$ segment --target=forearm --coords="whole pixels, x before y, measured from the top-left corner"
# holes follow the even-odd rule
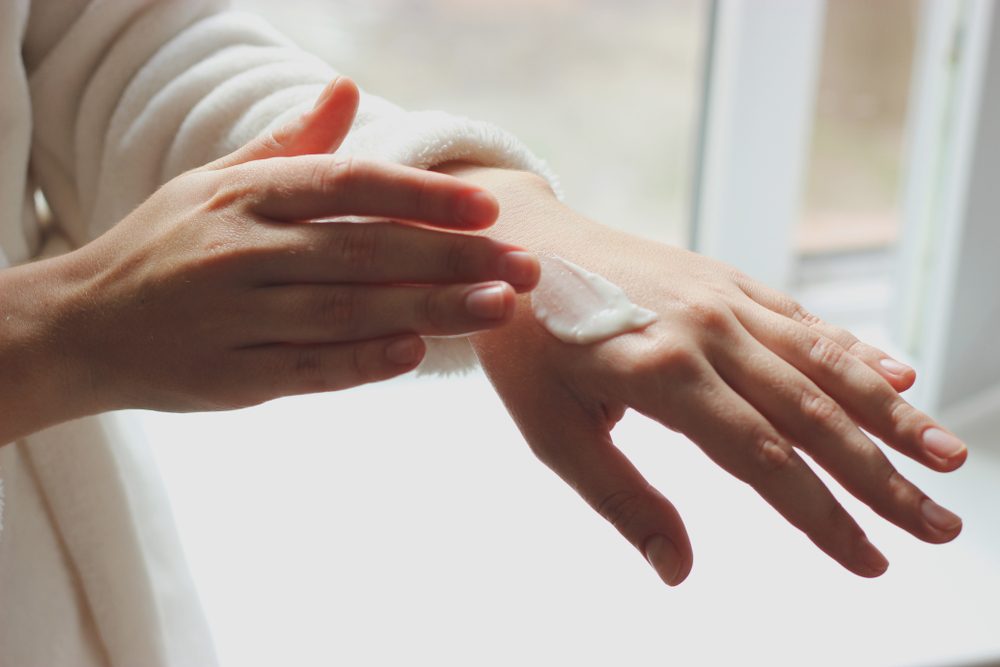
[[[85,374],[74,360],[60,323],[71,302],[71,290],[65,263],[57,258],[0,271],[0,384],[0,446],[51,425],[96,411],[96,406],[91,409],[93,395]]]

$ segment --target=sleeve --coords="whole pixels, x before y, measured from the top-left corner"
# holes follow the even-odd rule
[[[46,196],[63,233],[79,246],[111,227],[171,177],[230,152],[258,134],[275,127],[310,108],[323,85],[337,74],[327,64],[299,49],[257,17],[229,10],[223,0],[68,0],[60,3],[34,2],[24,51],[32,100],[35,132],[32,149],[33,175]],[[513,136],[492,125],[435,111],[407,112],[378,97],[364,93],[353,131],[339,152],[425,168],[456,160],[537,172],[559,189],[548,167]],[[449,372],[469,368],[476,360],[465,338],[429,338],[427,354],[421,372]]]

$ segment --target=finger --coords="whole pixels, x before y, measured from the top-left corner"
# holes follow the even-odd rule
[[[804,309],[800,304],[786,295],[749,279],[744,279],[738,283],[744,293],[759,304],[783,316],[810,328],[834,341],[860,359],[886,380],[898,391],[904,391],[912,386],[916,378],[916,373],[914,369],[896,360],[877,348],[861,341],[848,331],[827,323]]]
[[[861,576],[874,577],[882,574],[889,564],[882,554],[870,543],[862,530],[793,448],[762,415],[723,381],[706,363],[698,372],[699,379],[672,390],[669,397],[660,396],[650,403],[639,402],[633,406],[650,417],[679,430],[690,438],[718,465],[753,488],[787,520],[807,535],[820,549],[849,570]],[[654,397],[658,394],[652,390],[644,394]]]
[[[780,431],[806,451],[851,493],[883,517],[921,539],[935,543],[946,542],[956,537],[961,528],[961,521],[936,504],[897,471],[877,446],[857,428],[854,422],[834,400],[796,369],[748,334],[744,334],[738,343],[729,342],[724,349],[715,350],[716,367],[725,381],[748,401]],[[856,358],[853,363],[891,392],[889,385]]]
[[[534,384],[532,389],[540,394],[532,404],[546,404],[546,409],[525,411],[511,407],[511,411],[537,456],[555,472],[647,559],[664,583],[675,587],[690,574],[692,563],[691,545],[683,522],[674,506],[648,482],[611,441],[608,424],[596,419],[571,397],[554,386],[543,392],[540,386]],[[550,419],[552,414],[559,414],[559,419]]]
[[[968,451],[961,441],[946,431],[927,415],[910,406],[884,378],[832,340],[815,330],[801,325],[762,309],[739,315],[748,331],[763,344],[802,372],[845,409],[857,423],[895,449],[933,469],[941,471],[953,470],[964,464]]]
[[[262,285],[347,282],[354,283],[404,283],[421,284],[460,283],[467,284],[498,280],[509,283],[519,291],[531,289],[537,284],[540,273],[538,261],[534,256],[515,247],[484,237],[419,228],[397,223],[337,223],[287,224],[261,223],[258,234],[246,239],[248,265],[252,280]]]
[[[418,336],[410,334],[400,336],[348,343],[312,345],[269,345],[238,350],[250,384],[261,385],[268,399],[291,395],[335,391],[392,378],[412,370],[419,364],[425,352],[425,345]]]
[[[508,321],[513,313],[515,304],[515,291],[503,281],[472,285],[458,285],[442,287],[330,285],[279,286],[256,290],[246,309],[254,315],[245,319],[258,339],[254,344],[278,342],[304,344],[368,339],[407,332],[429,335],[458,335],[497,327]]]
[[[289,158],[276,158],[245,167],[247,182],[252,184],[250,208],[256,214],[275,221],[298,221],[336,218],[342,216],[367,216],[411,221],[449,228],[476,229],[488,226],[496,220],[500,207],[492,194],[463,180],[447,175],[384,162],[324,155],[308,155]]]
[[[354,82],[345,77],[339,77],[328,84],[321,93],[313,109],[270,133],[266,133],[226,156],[207,165],[203,169],[216,170],[262,159],[334,152],[340,145],[350,130],[359,104],[360,93]]]

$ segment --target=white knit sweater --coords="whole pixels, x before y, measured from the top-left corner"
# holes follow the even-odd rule
[[[227,153],[262,131],[306,110],[334,73],[327,65],[301,52],[257,18],[228,11],[220,0],[6,0],[0,6],[0,228],[0,268],[66,251],[103,233],[173,175]],[[0,448],[0,667],[116,666],[137,667],[215,665],[212,645],[180,549],[156,467],[140,437],[124,433],[115,418],[104,415],[62,425]],[[408,113],[376,97],[364,94],[355,127],[341,151],[425,168],[458,159],[549,174],[546,167],[512,137],[492,126],[435,112]],[[471,349],[464,340],[429,341],[428,366],[444,371],[472,363]],[[56,227],[43,231],[36,219],[33,192],[42,190],[54,213]]]

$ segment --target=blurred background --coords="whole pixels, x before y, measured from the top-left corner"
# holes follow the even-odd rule
[[[520,137],[560,175],[569,204],[607,225],[720,256],[795,294],[807,307],[917,365],[928,391],[913,396],[918,405],[949,410],[974,441],[972,458],[961,472],[942,478],[892,455],[900,470],[966,518],[964,536],[946,547],[919,544],[837,489],[837,494],[894,564],[877,582],[857,579],[839,569],[746,488],[727,477],[682,438],[630,413],[615,432],[618,443],[685,516],[696,552],[695,572],[679,590],[664,589],[640,556],[532,457],[481,373],[450,379],[402,379],[341,394],[287,399],[239,413],[202,415],[137,414],[164,472],[188,555],[225,665],[603,665],[636,662],[685,665],[1000,665],[1000,453],[996,452],[989,377],[971,388],[953,378],[969,377],[951,348],[969,349],[957,331],[992,329],[963,315],[959,293],[980,299],[1000,284],[955,268],[996,264],[968,254],[991,246],[970,230],[990,228],[989,186],[962,175],[991,155],[980,118],[1000,87],[988,74],[1000,67],[990,0],[284,0],[236,0],[235,6],[256,13],[371,91],[409,109],[435,108],[494,122]]]

